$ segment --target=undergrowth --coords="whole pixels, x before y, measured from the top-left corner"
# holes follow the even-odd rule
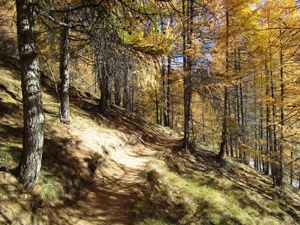
[[[140,199],[135,206],[136,220],[136,224],[282,224],[282,222],[289,224],[287,216],[280,208],[278,202],[267,201],[256,193],[241,188],[227,178],[218,176],[214,171],[207,174],[192,173],[188,174],[171,171],[165,162],[154,157],[150,162],[148,171],[143,174],[145,180],[144,199]]]

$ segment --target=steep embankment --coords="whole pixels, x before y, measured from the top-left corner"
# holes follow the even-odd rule
[[[12,224],[131,224],[282,224],[299,224],[300,199],[296,189],[286,186],[284,192],[272,189],[270,179],[245,166],[233,162],[217,161],[213,152],[198,149],[198,153],[194,155],[180,153],[181,140],[165,129],[149,124],[133,114],[120,108],[113,108],[109,115],[100,114],[97,109],[97,101],[91,94],[71,88],[71,124],[63,125],[59,121],[55,90],[51,81],[47,77],[43,77],[43,92],[46,123],[45,128],[45,143],[42,169],[38,183],[32,193],[27,193],[20,185],[10,171],[17,166],[22,148],[22,111],[20,81],[18,73],[7,66],[14,63],[7,64],[0,62],[0,181],[0,222]]]
[[[0,84],[1,126],[0,166],[2,170],[0,174],[1,183],[0,190],[1,205],[0,212],[0,221],[4,223],[20,222],[26,224],[37,222],[44,224],[112,224],[116,223],[131,224],[134,216],[132,208],[135,197],[140,195],[143,181],[140,174],[145,169],[150,157],[165,148],[171,148],[178,144],[178,138],[168,135],[161,129],[149,124],[132,114],[121,109],[113,109],[109,115],[98,114],[96,99],[88,93],[78,91],[73,88],[71,90],[71,115],[72,123],[68,125],[61,124],[59,121],[55,90],[47,77],[43,77],[43,89],[45,116],[46,121],[45,128],[45,143],[42,168],[39,181],[34,190],[33,195],[24,191],[17,181],[9,171],[17,166],[22,148],[22,113],[20,79],[17,71],[9,69],[5,63],[0,64]]]

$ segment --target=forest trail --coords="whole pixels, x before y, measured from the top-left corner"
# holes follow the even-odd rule
[[[140,188],[142,185],[141,173],[146,170],[147,163],[159,150],[159,148],[147,147],[139,134],[133,134],[127,138],[125,134],[120,132],[116,134],[115,131],[100,130],[95,126],[85,126],[78,121],[73,121],[73,123],[66,127],[68,134],[79,143],[76,148],[69,152],[71,158],[76,162],[80,162],[81,167],[81,171],[89,172],[88,179],[84,178],[83,185],[76,190],[78,196],[73,199],[54,206],[49,208],[49,213],[45,219],[50,221],[54,224],[130,224],[133,220],[134,216],[131,207],[136,197],[142,195],[142,191]],[[102,150],[106,151],[108,156],[104,163],[101,155]],[[175,141],[169,138],[167,142]],[[87,155],[91,156],[89,159]]]
[[[86,118],[73,116],[72,124],[67,125],[63,125],[58,128],[47,126],[47,129],[52,130],[46,133],[56,133],[53,137],[46,138],[45,145],[47,150],[46,155],[48,163],[55,161],[60,161],[77,171],[69,171],[67,168],[63,176],[67,178],[67,174],[71,181],[69,187],[70,198],[66,198],[62,202],[49,207],[47,213],[41,216],[46,223],[58,224],[131,224],[134,219],[134,212],[132,208],[136,198],[143,197],[142,186],[144,181],[142,177],[143,172],[146,173],[147,164],[151,158],[164,149],[170,149],[180,147],[181,139],[172,136],[165,133],[159,127],[154,126],[131,114],[131,117],[125,116],[123,112],[115,108],[107,115],[102,115],[95,110],[89,111]],[[79,103],[88,107],[96,107],[98,106],[85,102]],[[58,143],[62,141],[63,149],[58,148],[53,142]]]

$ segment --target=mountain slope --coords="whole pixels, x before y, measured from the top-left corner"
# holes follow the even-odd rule
[[[197,153],[193,155],[181,152],[181,139],[171,133],[172,131],[150,124],[130,112],[115,106],[108,115],[98,113],[97,99],[89,93],[71,87],[71,124],[65,125],[59,122],[57,99],[53,82],[46,76],[42,76],[45,116],[45,142],[42,168],[38,183],[32,193],[26,192],[11,173],[19,161],[22,148],[22,112],[20,78],[11,60],[10,64],[0,62],[0,180],[0,222],[11,224],[159,224],[299,224],[300,198],[296,189],[286,186],[284,191],[272,189],[270,179],[247,167],[234,162],[216,160],[214,153],[206,150],[197,149]]]

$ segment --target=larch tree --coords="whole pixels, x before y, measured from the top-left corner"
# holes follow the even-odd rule
[[[40,82],[40,73],[39,62],[36,50],[34,32],[34,5],[32,0],[16,0],[17,12],[17,28],[18,36],[19,54],[22,82],[23,106],[23,119],[24,123],[23,128],[23,149],[20,162],[18,166],[18,178],[27,190],[32,190],[38,178],[40,170],[43,151],[44,135],[44,126],[43,103]]]
[[[191,103],[192,99],[192,85],[191,80],[192,70],[191,72],[192,66],[191,57],[187,55],[187,51],[191,46],[191,42],[192,28],[191,24],[193,19],[193,13],[192,15],[193,7],[193,0],[186,0],[188,1],[182,0],[182,16],[183,20],[182,23],[182,27],[183,53],[182,51],[183,59],[183,77],[184,83],[183,81],[184,89],[184,128],[183,149],[188,150],[190,142],[191,125],[192,119]]]
[[[60,118],[61,122],[66,123],[70,123],[69,106],[69,92],[70,76],[69,71],[70,49],[70,28],[66,26],[65,25],[62,29],[61,35],[60,54],[60,77],[61,81],[60,92]],[[65,13],[64,23],[69,24],[69,20],[70,20],[68,13]]]

